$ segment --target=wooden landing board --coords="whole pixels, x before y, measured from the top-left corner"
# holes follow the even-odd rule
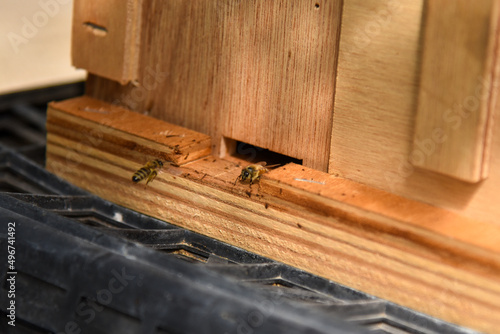
[[[496,332],[500,323],[500,226],[472,220],[445,210],[299,165],[288,164],[263,175],[259,185],[233,184],[243,167],[234,162],[209,156],[178,166],[166,165],[150,185],[134,184],[130,178],[139,165],[145,147],[157,153],[159,143],[149,140],[135,146],[120,145],[140,136],[126,132],[124,124],[133,124],[128,119],[137,116],[117,107],[122,118],[116,127],[102,127],[104,115],[81,110],[90,107],[95,110],[109,110],[109,105],[87,98],[51,104],[48,111],[47,168],[77,185],[106,199],[172,223],[293,266],[457,324],[488,332]],[[103,141],[114,143],[112,148],[84,140],[88,129],[97,139],[102,134]],[[68,119],[72,125],[82,124],[69,131],[60,131]],[[166,123],[158,121],[164,127]]]
[[[425,9],[423,51],[417,112],[415,122],[412,163],[416,166],[437,172],[469,182],[477,182],[487,177],[492,133],[494,99],[497,93],[493,88],[498,85],[497,67],[500,14],[500,3],[495,0],[466,1],[428,0],[426,11]]]

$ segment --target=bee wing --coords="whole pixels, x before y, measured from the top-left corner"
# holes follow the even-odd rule
[[[260,161],[262,162],[258,162],[253,165],[256,165],[266,166],[268,164],[264,161]]]
[[[274,165],[269,165],[265,167],[268,169],[273,168],[281,166],[281,164],[272,164]]]

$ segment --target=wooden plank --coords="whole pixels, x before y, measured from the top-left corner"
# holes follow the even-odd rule
[[[116,155],[121,159],[127,159],[143,165],[150,160],[158,158],[180,165],[207,156],[211,154],[210,140],[208,136],[174,125],[109,104],[87,97],[79,97],[59,102],[53,102],[49,104],[47,120],[47,128],[50,136],[54,141],[69,139],[76,141],[87,147],[101,150],[110,154]]]
[[[90,72],[118,82],[124,84],[137,79],[138,74],[140,35],[142,12],[142,0],[129,0],[125,2],[121,0],[100,1],[96,0],[74,0],[72,39],[72,64],[78,68],[83,68]]]
[[[73,124],[91,125],[90,132],[101,133],[101,123],[95,121],[96,115],[81,117],[78,105],[87,106],[87,97],[66,104],[60,103],[49,108],[49,134],[47,144],[47,168],[83,188],[111,201],[302,269],[455,323],[492,333],[500,324],[500,229],[498,225],[472,220],[445,210],[299,165],[289,164],[264,174],[259,185],[233,184],[242,167],[233,161],[210,157],[195,160],[178,167],[169,165],[162,169],[156,179],[147,186],[133,183],[130,178],[139,165],[140,158],[130,159],[126,157],[143,154],[132,146],[118,145],[113,149],[80,139],[89,133],[79,128],[60,133],[55,126],[64,119],[72,119]],[[129,140],[129,135],[124,128],[108,127],[102,137]],[[148,146],[154,151],[156,143],[150,139]],[[92,109],[101,110],[96,101]],[[123,117],[136,117],[122,112]],[[124,119],[119,124],[130,124]]]
[[[330,167],[330,173],[397,194],[401,196],[429,203],[477,220],[499,225],[500,209],[498,203],[500,184],[500,135],[500,122],[494,122],[491,141],[490,171],[488,179],[474,185],[442,175],[414,167],[410,159],[413,147],[413,138],[420,80],[419,76],[422,46],[422,13],[424,1],[349,0],[344,2],[336,88]],[[497,102],[492,100],[493,117],[498,117],[499,113]],[[494,93],[499,94],[497,85]]]
[[[228,73],[220,79],[227,93],[223,99],[221,119],[224,128],[222,135],[303,160],[304,165],[323,171],[327,171],[329,152],[329,142],[333,112],[333,95],[335,84],[335,72],[341,9],[341,1],[329,1],[271,2],[253,2],[243,8],[235,7],[233,2],[229,1],[224,7],[229,14],[224,20],[234,24],[231,27],[232,34],[222,40],[222,48],[227,51],[222,54],[222,63],[229,65]]]
[[[154,117],[210,135],[213,139],[214,151],[221,156],[226,153],[222,143],[224,136],[302,160],[306,166],[326,171],[328,165],[338,40],[342,0],[267,1],[178,1],[144,0],[142,40],[147,47],[141,48],[141,62],[138,86],[120,86],[108,80],[91,76],[88,82],[88,94],[109,102],[117,101],[127,107],[137,111],[148,111]]]
[[[494,76],[496,63],[498,56],[498,42],[499,2],[494,0],[484,0],[472,2],[465,0],[449,1],[448,0],[428,1],[425,16],[422,66],[413,147],[413,154],[410,158],[412,163],[416,166],[447,175],[469,182],[477,182],[487,177],[493,112],[492,100],[497,92],[492,89],[498,82],[498,78]]]

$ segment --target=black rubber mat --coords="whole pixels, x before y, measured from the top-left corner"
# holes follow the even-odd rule
[[[39,92],[7,97],[0,104],[0,255],[6,265],[1,267],[2,290],[0,297],[2,317],[0,332],[5,333],[302,333],[476,333],[471,330],[456,326],[249,252],[110,203],[61,180],[44,169],[45,133],[45,102],[55,98],[66,98],[81,92],[73,86]],[[15,328],[9,325],[11,311],[7,307],[15,300]],[[13,267],[7,260],[9,244],[15,251]],[[9,297],[13,287],[16,296]],[[8,226],[16,232],[9,234]],[[36,96],[35,103],[29,95]]]

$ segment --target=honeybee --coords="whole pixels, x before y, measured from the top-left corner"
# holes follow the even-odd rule
[[[271,165],[266,167],[266,162],[258,162],[260,163],[253,164],[243,168],[241,173],[236,180],[235,185],[239,179],[243,182],[244,182],[249,179],[250,185],[252,185],[255,181],[259,181],[262,174],[263,174],[269,171],[269,168],[275,167],[280,165]]]
[[[150,161],[147,163],[133,174],[132,179],[133,182],[137,183],[147,178],[146,183],[146,185],[154,179],[157,175],[157,170],[162,168],[163,167],[163,163],[160,159],[157,159]]]

